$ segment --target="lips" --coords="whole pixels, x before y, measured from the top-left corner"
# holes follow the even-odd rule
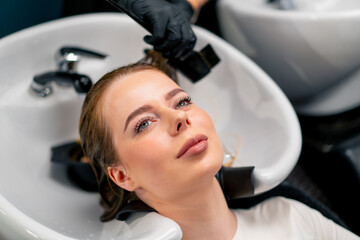
[[[187,140],[179,152],[177,156],[177,158],[190,156],[198,154],[206,150],[208,145],[207,138],[208,140],[207,136],[203,135],[204,134],[199,134]]]

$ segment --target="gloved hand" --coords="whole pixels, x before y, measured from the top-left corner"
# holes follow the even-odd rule
[[[161,52],[163,56],[167,58],[172,57],[178,58],[187,54],[193,49],[197,38],[191,28],[190,22],[193,12],[194,12],[190,3],[185,0],[107,0],[118,7],[131,17],[138,21],[145,28],[153,34],[144,37],[144,41],[154,46],[154,50]]]

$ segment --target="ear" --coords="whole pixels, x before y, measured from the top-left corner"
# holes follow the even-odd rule
[[[118,165],[120,166],[108,167],[108,172],[111,179],[120,187],[126,190],[131,192],[136,190],[137,188],[136,184],[135,183],[131,177],[127,174],[127,172],[122,165]]]

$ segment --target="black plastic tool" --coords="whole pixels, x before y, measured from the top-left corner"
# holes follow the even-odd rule
[[[254,195],[254,187],[253,176],[254,166],[250,166],[248,167],[222,167],[217,174],[216,177],[218,180],[225,196],[228,201],[245,197],[249,197]]]
[[[98,187],[97,181],[94,173],[89,163],[82,161],[84,155],[81,147],[79,142],[70,141],[66,143],[55,146],[51,148],[52,155],[51,158],[51,162],[63,165],[65,165],[67,170],[67,175],[70,181],[76,186],[84,190],[89,191],[97,191]]]

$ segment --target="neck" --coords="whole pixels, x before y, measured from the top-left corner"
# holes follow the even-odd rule
[[[158,202],[153,206],[160,214],[173,220],[178,223],[182,230],[183,234],[183,239],[231,239],[235,233],[237,224],[236,223],[236,218],[233,213],[229,210],[224,196],[220,186],[216,178],[213,178],[211,182],[206,186],[205,186],[195,193],[170,202]]]

